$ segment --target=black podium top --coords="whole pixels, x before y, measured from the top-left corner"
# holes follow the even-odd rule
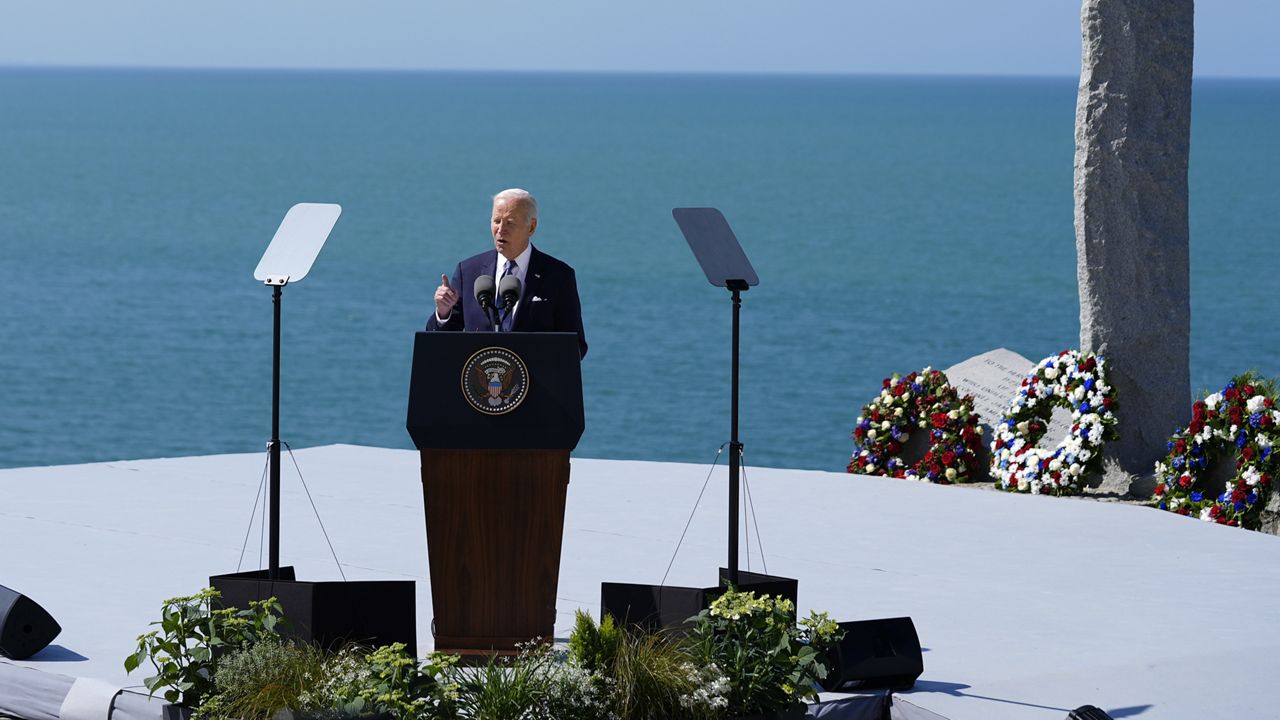
[[[578,336],[574,333],[498,333],[437,331],[416,333],[406,426],[418,449],[575,449],[585,427]]]

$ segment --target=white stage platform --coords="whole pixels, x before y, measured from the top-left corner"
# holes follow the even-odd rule
[[[799,578],[800,610],[823,609],[840,621],[910,615],[926,648],[924,676],[901,698],[952,720],[1063,719],[1070,709],[1089,702],[1120,718],[1263,718],[1280,716],[1264,686],[1280,647],[1280,539],[1123,504],[1024,496],[823,472],[747,468],[770,573]],[[62,676],[95,678],[138,689],[143,675],[125,676],[122,662],[167,597],[192,593],[208,584],[208,575],[235,571],[266,457],[259,454],[146,460],[0,471],[0,582],[42,604],[65,628],[54,644],[27,662],[0,662],[0,714],[32,686],[29,668]],[[576,608],[599,612],[600,581],[658,583],[709,468],[683,464],[575,459],[568,498],[556,633],[566,637]],[[420,652],[430,648],[431,606],[417,452],[340,445],[301,450],[296,456],[349,579],[416,579]],[[677,585],[711,585],[725,554],[726,468],[719,466],[667,583]],[[308,581],[340,578],[286,454],[282,559]],[[257,525],[243,569],[259,567]],[[760,569],[757,542],[751,538],[752,569]]]

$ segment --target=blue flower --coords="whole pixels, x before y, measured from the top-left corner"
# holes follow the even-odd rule
[[[1163,501],[1162,501],[1158,504],[1159,509],[1163,510],[1167,509],[1167,504]]]
[[[1091,377],[1085,381],[1084,386],[1086,390],[1092,390],[1095,384],[1095,380]]]
[[[1168,441],[1167,444],[1167,451],[1172,451],[1174,447],[1174,445],[1173,441]]]
[[[1192,493],[1190,497],[1191,501],[1195,502],[1199,502],[1203,500],[1203,494],[1197,491]]]
[[[1261,459],[1265,460],[1271,453],[1273,448],[1268,447],[1261,450]]]
[[[1261,418],[1262,417],[1260,413],[1255,413],[1250,416],[1249,423],[1251,426],[1255,428],[1259,427]]]
[[[1088,439],[1089,435],[1089,427],[1082,427],[1079,432],[1082,439]]]
[[[1173,457],[1172,463],[1173,467],[1178,468],[1182,468],[1184,464],[1184,458],[1180,456]]]
[[[1082,414],[1090,412],[1091,407],[1087,401],[1082,401],[1078,407],[1079,410]]]
[[[887,469],[891,470],[895,468],[897,464],[895,460],[891,459],[887,462],[886,467]]]
[[[923,391],[923,386],[918,383],[912,383],[910,387],[912,392],[918,394]]]
[[[1236,502],[1233,507],[1236,513],[1243,513],[1248,507],[1242,502]]]
[[[1224,392],[1228,389],[1236,388],[1236,384],[1234,380],[1228,382],[1226,386],[1224,388]]]
[[[942,429],[934,429],[931,434],[933,439],[937,440],[942,438],[944,433]]]
[[[1223,492],[1218,498],[1218,502],[1227,502],[1230,497],[1230,492]]]
[[[1242,430],[1237,437],[1236,444],[1238,448],[1243,448],[1246,444],[1247,440],[1246,435]]]
[[[1253,504],[1257,502],[1258,497],[1256,493],[1250,493],[1246,498],[1246,502],[1249,504]]]

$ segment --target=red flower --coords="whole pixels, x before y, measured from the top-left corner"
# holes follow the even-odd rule
[[[1184,516],[1189,514],[1189,509],[1185,505],[1178,508],[1177,513]]]
[[[1191,476],[1184,474],[1179,478],[1178,482],[1179,486],[1185,489],[1190,487],[1192,483]]]
[[[856,440],[860,441],[864,438],[866,433],[865,429],[860,426],[855,428],[853,434]]]
[[[1243,386],[1244,394],[1251,397],[1255,394],[1255,387],[1251,384],[1247,384]]]
[[[1157,485],[1153,493],[1158,497],[1163,496],[1166,491],[1166,487],[1163,483]]]
[[[1186,451],[1186,444],[1185,440],[1180,438],[1175,442],[1174,449],[1175,454],[1184,454]]]
[[[1273,407],[1274,401],[1268,397],[1263,399],[1263,405],[1265,408],[1269,408]]]
[[[1254,451],[1252,447],[1247,446],[1242,449],[1241,453],[1246,461],[1251,460],[1254,455]]]
[[[1192,435],[1198,435],[1204,428],[1204,422],[1199,419],[1195,419],[1190,424],[1188,428],[1188,433]]]
[[[935,463],[929,466],[929,470],[936,475],[941,475],[944,469],[939,465]]]
[[[1004,440],[998,438],[995,442],[995,446],[996,450],[1002,449],[1005,444]]]
[[[1233,388],[1227,388],[1224,393],[1224,397],[1228,400],[1232,400],[1236,399],[1239,395],[1238,389]]]
[[[891,379],[886,377],[883,381],[883,388],[887,389],[888,388],[890,387],[891,383]]]
[[[1203,420],[1205,415],[1206,407],[1205,403],[1202,401],[1196,401],[1193,406],[1193,419],[1198,420]]]
[[[892,454],[896,454],[900,452],[901,446],[898,442],[894,441],[890,441],[888,445],[888,451]]]
[[[1269,486],[1272,479],[1270,475],[1266,473],[1263,473],[1260,478],[1260,483],[1264,486]]]
[[[1110,410],[1113,404],[1112,398],[1108,397],[1104,397],[1102,402],[1104,409]]]
[[[947,466],[953,465],[955,461],[955,454],[951,451],[945,451],[942,455],[942,463]]]
[[[932,424],[934,428],[938,428],[940,429],[945,427],[949,418],[946,413],[939,412],[931,415],[930,418]]]
[[[1220,516],[1222,512],[1221,507],[1216,504],[1210,507],[1209,512],[1210,516],[1216,518]]]
[[[1230,411],[1230,419],[1232,424],[1237,425],[1241,425],[1243,418],[1243,409],[1238,406],[1233,406]]]
[[[1231,498],[1231,502],[1242,502],[1248,495],[1241,489],[1238,488],[1232,491]]]
[[[1097,365],[1096,359],[1093,357],[1089,357],[1085,362],[1085,371],[1091,372],[1096,369]]]
[[[900,383],[893,387],[892,393],[895,397],[899,397],[905,393],[908,387],[905,383]]]
[[[1268,427],[1272,424],[1272,420],[1271,415],[1263,414],[1259,421],[1259,425],[1264,428]]]

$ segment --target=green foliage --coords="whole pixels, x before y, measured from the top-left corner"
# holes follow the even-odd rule
[[[153,664],[156,674],[143,680],[152,696],[161,691],[167,702],[196,707],[214,690],[213,678],[220,655],[276,635],[276,628],[282,619],[282,610],[275,598],[250,603],[249,609],[215,608],[215,601],[221,596],[217,590],[206,588],[195,595],[168,599],[162,605],[161,620],[150,624],[160,628],[139,636],[137,650],[123,660],[126,672],[131,673],[146,660]]]
[[[347,669],[348,682],[331,686],[332,699],[329,704],[348,716],[384,712],[392,714],[397,720],[432,720],[456,717],[457,688],[449,679],[458,658],[434,652],[424,661],[410,655],[404,642],[374,649],[364,657],[365,671]]]
[[[546,678],[550,655],[539,649],[526,649],[515,659],[492,657],[481,667],[464,669],[460,674],[460,717],[475,720],[532,720],[537,717],[536,710],[550,688]]]
[[[796,707],[805,699],[817,699],[813,683],[826,677],[825,654],[840,638],[838,625],[823,613],[813,613],[797,626],[794,607],[789,600],[767,596],[757,598],[754,593],[730,590],[712,603],[711,607],[694,618],[693,647],[695,655],[704,666],[715,666],[728,677],[727,714],[731,716],[776,712]]]
[[[332,655],[310,645],[286,643],[275,637],[262,640],[248,647],[228,653],[220,662],[214,676],[216,693],[205,700],[195,714],[199,720],[268,720],[280,710],[298,710],[317,711],[328,709],[329,705],[320,706],[307,699],[310,687],[331,673]]]
[[[612,615],[605,615],[602,621],[597,625],[589,612],[578,609],[575,616],[575,626],[569,636],[569,658],[586,670],[593,672],[600,672],[613,666],[620,644],[623,640],[623,632],[615,623]]]
[[[671,633],[639,634],[623,633],[618,644],[614,663],[608,676],[615,688],[614,705],[619,720],[699,720],[717,718],[727,703],[725,695],[729,688],[726,679],[715,665],[702,666],[696,662],[687,639]]]

